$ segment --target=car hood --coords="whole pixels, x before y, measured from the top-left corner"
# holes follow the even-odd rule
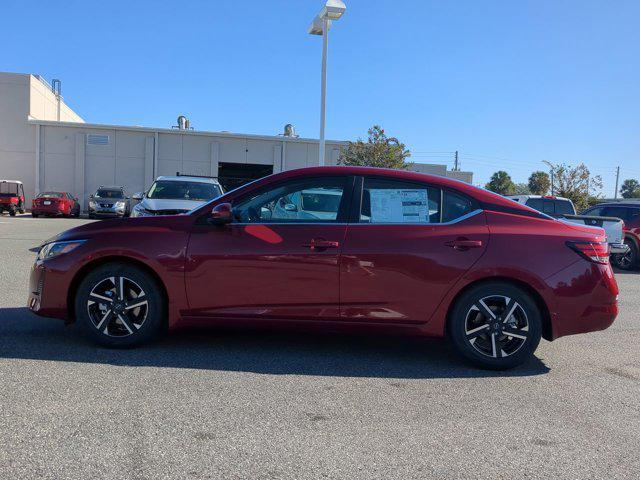
[[[205,203],[207,201],[196,200],[198,201],[190,200],[168,199],[154,199],[144,198],[139,204],[144,208],[151,211],[164,210],[191,210]]]

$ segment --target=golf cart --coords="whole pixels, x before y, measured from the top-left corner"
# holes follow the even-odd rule
[[[24,190],[22,182],[14,180],[0,180],[0,214],[6,211],[12,216],[15,216],[17,211],[22,214],[25,213],[25,201]]]

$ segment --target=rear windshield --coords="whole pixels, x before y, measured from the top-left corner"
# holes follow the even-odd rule
[[[218,185],[210,183],[181,181],[167,181],[161,180],[154,183],[148,193],[146,198],[153,199],[192,200],[195,201],[205,201],[213,199],[221,195],[221,191]]]
[[[3,183],[0,183],[0,196],[6,197],[7,196],[14,196],[18,194],[18,184],[5,182],[1,182]]]
[[[53,192],[45,192],[38,195],[37,198],[64,198],[64,194],[63,193]]]
[[[122,190],[112,189],[98,189],[97,193],[96,191],[95,197],[102,198],[108,198],[113,199],[120,198],[124,198],[124,195]]]

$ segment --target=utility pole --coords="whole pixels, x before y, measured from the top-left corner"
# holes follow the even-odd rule
[[[551,194],[553,197],[554,193],[554,166],[551,162],[544,160],[541,162],[544,163],[550,167],[551,187]]]
[[[458,171],[459,170],[459,166],[458,151],[455,151],[454,169],[454,171]]]
[[[615,186],[614,199],[618,200],[617,199],[618,193],[619,177],[620,171],[620,167],[618,166],[616,170],[616,179]]]

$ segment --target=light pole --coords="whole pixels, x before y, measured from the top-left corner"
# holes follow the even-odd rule
[[[332,20],[339,20],[346,10],[345,4],[340,0],[327,0],[324,6],[318,15],[313,20],[307,32],[313,35],[322,35],[323,39],[322,67],[321,72],[321,94],[320,117],[319,161],[319,166],[325,165],[325,130],[326,108],[326,85],[327,67],[328,33]]]
[[[542,162],[550,167],[551,187],[551,194],[553,197],[554,193],[554,166],[551,162],[544,160]]]

